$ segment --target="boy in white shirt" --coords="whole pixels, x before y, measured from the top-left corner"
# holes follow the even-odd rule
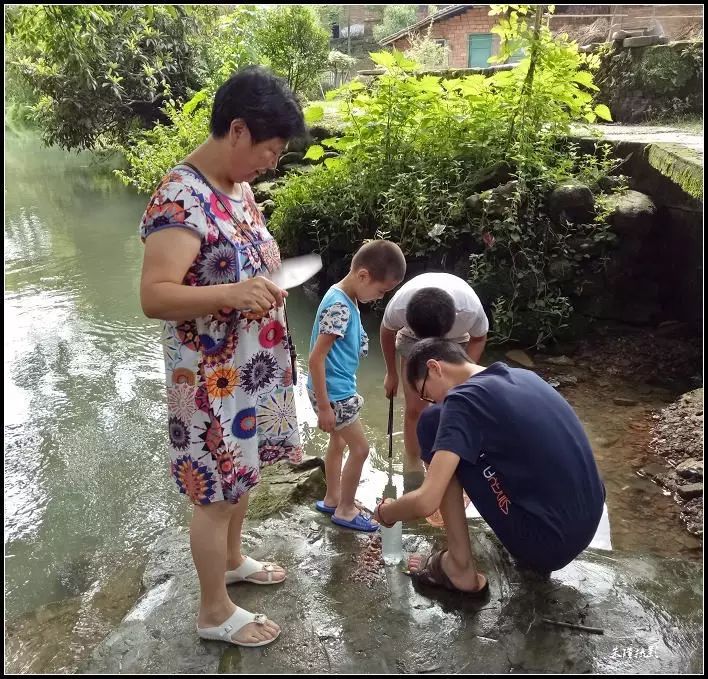
[[[478,364],[485,346],[489,323],[478,296],[467,282],[457,276],[446,273],[424,273],[413,278],[400,288],[387,305],[380,330],[380,340],[386,367],[384,386],[386,396],[390,398],[397,394],[399,379],[395,354],[400,354],[400,374],[405,375],[407,359],[417,341],[430,337],[441,337],[461,344],[472,361]],[[420,415],[428,404],[415,393],[404,378],[403,385],[405,403],[404,434],[405,455],[404,472],[423,471],[416,429]]]

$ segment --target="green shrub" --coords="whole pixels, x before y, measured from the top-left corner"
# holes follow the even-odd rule
[[[577,44],[555,39],[529,6],[492,6],[501,17],[495,30],[503,40],[499,61],[522,48],[527,55],[513,71],[451,79],[415,75],[417,64],[396,51],[371,54],[372,60],[386,71],[367,88],[356,80],[327,97],[338,97],[345,122],[344,136],[310,147],[306,157],[317,160],[329,149],[340,153],[313,172],[291,179],[279,193],[270,225],[285,251],[297,252],[316,246],[331,263],[355,249],[361,241],[385,230],[409,257],[431,259],[459,268],[461,258],[472,256],[471,282],[485,291],[486,301],[497,316],[496,336],[500,340],[527,338],[539,346],[555,336],[573,311],[566,287],[550,268],[551,261],[567,261],[577,277],[601,267],[612,238],[602,218],[585,225],[553,224],[545,212],[546,197],[556,183],[574,177],[594,184],[613,167],[610,156],[581,155],[565,141],[572,124],[610,117],[606,106],[593,104],[594,83],[591,70],[597,66],[597,57],[578,53]],[[512,179],[501,214],[490,194],[483,194],[482,210],[468,210],[465,201],[490,165],[507,162]],[[312,122],[322,115],[321,107],[313,107],[307,112]],[[581,252],[577,243],[594,244]]]
[[[385,7],[382,18],[382,22],[374,27],[373,34],[374,39],[378,41],[403,29],[416,22],[417,17],[416,10],[416,5],[402,5],[392,4]]]
[[[209,136],[210,104],[214,93],[207,90],[198,92],[187,104],[180,105],[170,100],[164,109],[170,124],[157,123],[152,129],[135,133],[127,144],[122,147],[122,152],[128,165],[126,169],[115,170],[115,174],[127,185],[133,185],[140,193],[151,193],[165,174]]]

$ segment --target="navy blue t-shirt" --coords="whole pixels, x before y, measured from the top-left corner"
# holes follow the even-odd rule
[[[436,450],[448,450],[460,456],[457,478],[477,509],[512,554],[532,565],[555,570],[571,560],[591,542],[602,514],[605,492],[588,439],[576,414],[564,398],[544,380],[530,370],[511,368],[498,361],[450,391],[441,406],[432,406],[424,411],[418,428],[423,460],[429,463]]]

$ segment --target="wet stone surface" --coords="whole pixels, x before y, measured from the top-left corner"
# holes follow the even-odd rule
[[[489,577],[491,590],[487,601],[471,601],[456,593],[415,590],[412,580],[399,568],[385,567],[375,557],[375,537],[332,528],[327,519],[308,508],[298,507],[283,517],[248,525],[243,549],[256,558],[273,558],[288,568],[289,576],[285,584],[271,588],[240,584],[229,588],[233,601],[253,612],[264,612],[284,629],[276,643],[257,650],[198,640],[194,629],[199,596],[185,529],[170,529],[156,543],[143,579],[145,594],[116,630],[103,641],[79,671],[102,673],[417,673],[597,672],[608,673],[681,673],[702,671],[702,565],[692,562],[590,550],[546,581],[516,569],[508,555],[478,521],[470,527],[481,570]],[[442,533],[407,525],[403,543],[406,551],[427,551]],[[603,629],[602,635],[550,624],[543,619]]]

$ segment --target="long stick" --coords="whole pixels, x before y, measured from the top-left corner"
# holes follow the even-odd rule
[[[384,490],[383,497],[386,498],[397,499],[397,494],[396,489],[393,483],[393,443],[392,439],[393,435],[393,397],[390,397],[389,402],[388,433],[389,452],[388,453],[388,482]]]
[[[393,465],[393,400],[393,396],[389,400],[388,430],[388,483],[392,485]]]
[[[542,618],[542,621],[548,624],[554,625],[587,632],[595,634],[604,635],[604,630],[600,628],[589,627],[585,626],[558,621]]]
[[[389,397],[389,402],[388,427],[387,429],[389,447],[388,452],[389,463],[391,463],[393,455],[392,450],[393,445],[392,441],[393,431],[393,397]]]

